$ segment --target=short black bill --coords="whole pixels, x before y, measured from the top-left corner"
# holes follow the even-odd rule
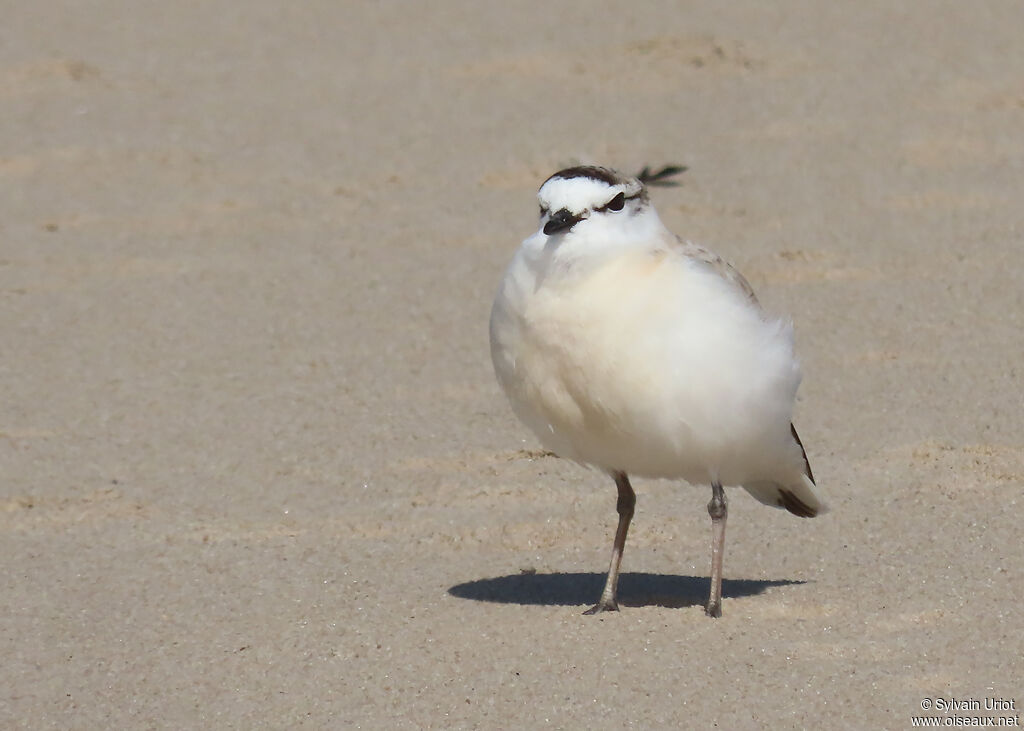
[[[548,221],[544,226],[543,231],[546,235],[551,235],[569,230],[580,220],[580,217],[572,214],[566,209],[561,209],[553,213]]]

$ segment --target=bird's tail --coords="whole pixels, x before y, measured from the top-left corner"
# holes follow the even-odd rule
[[[757,481],[742,485],[754,498],[763,503],[775,507],[783,508],[800,517],[813,517],[828,511],[828,507],[816,494],[813,474],[802,443],[794,427],[791,423],[791,433],[802,454],[804,471],[783,484],[775,481]]]
[[[752,482],[742,485],[756,500],[767,505],[786,509],[791,513],[800,517],[813,517],[828,511],[827,505],[819,498],[814,489],[815,485],[807,475],[801,475],[799,479],[784,485],[775,482],[765,481]]]

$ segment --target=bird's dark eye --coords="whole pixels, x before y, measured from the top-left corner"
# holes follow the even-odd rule
[[[548,210],[544,206],[540,206],[539,213],[540,217],[542,217],[548,213]]]
[[[624,192],[620,192],[602,208],[606,210],[617,211],[623,210],[625,198]]]

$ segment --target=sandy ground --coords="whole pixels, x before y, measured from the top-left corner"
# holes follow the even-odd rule
[[[1024,287],[1024,6],[1018,3],[646,3],[408,3],[59,3],[5,3],[0,35],[0,719],[2,728],[528,728],[532,727],[907,728],[927,698],[1024,700],[1024,559],[1022,555]],[[769,309],[793,315],[805,374],[796,420],[833,513],[807,522],[731,493],[723,620],[704,617],[710,538],[706,488],[638,480],[638,512],[626,550],[620,614],[581,617],[600,591],[614,527],[614,489],[607,477],[543,455],[505,403],[492,376],[485,331],[492,293],[515,246],[536,227],[534,190],[549,173],[580,160],[625,168],[676,161],[690,165],[682,187],[654,192],[669,228],[720,251],[746,273]]]

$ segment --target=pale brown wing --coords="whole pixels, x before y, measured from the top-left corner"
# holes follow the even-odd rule
[[[754,304],[760,308],[758,300],[751,285],[738,270],[715,253],[695,243],[678,239],[678,244],[683,254],[694,260],[702,262],[739,290]]]

